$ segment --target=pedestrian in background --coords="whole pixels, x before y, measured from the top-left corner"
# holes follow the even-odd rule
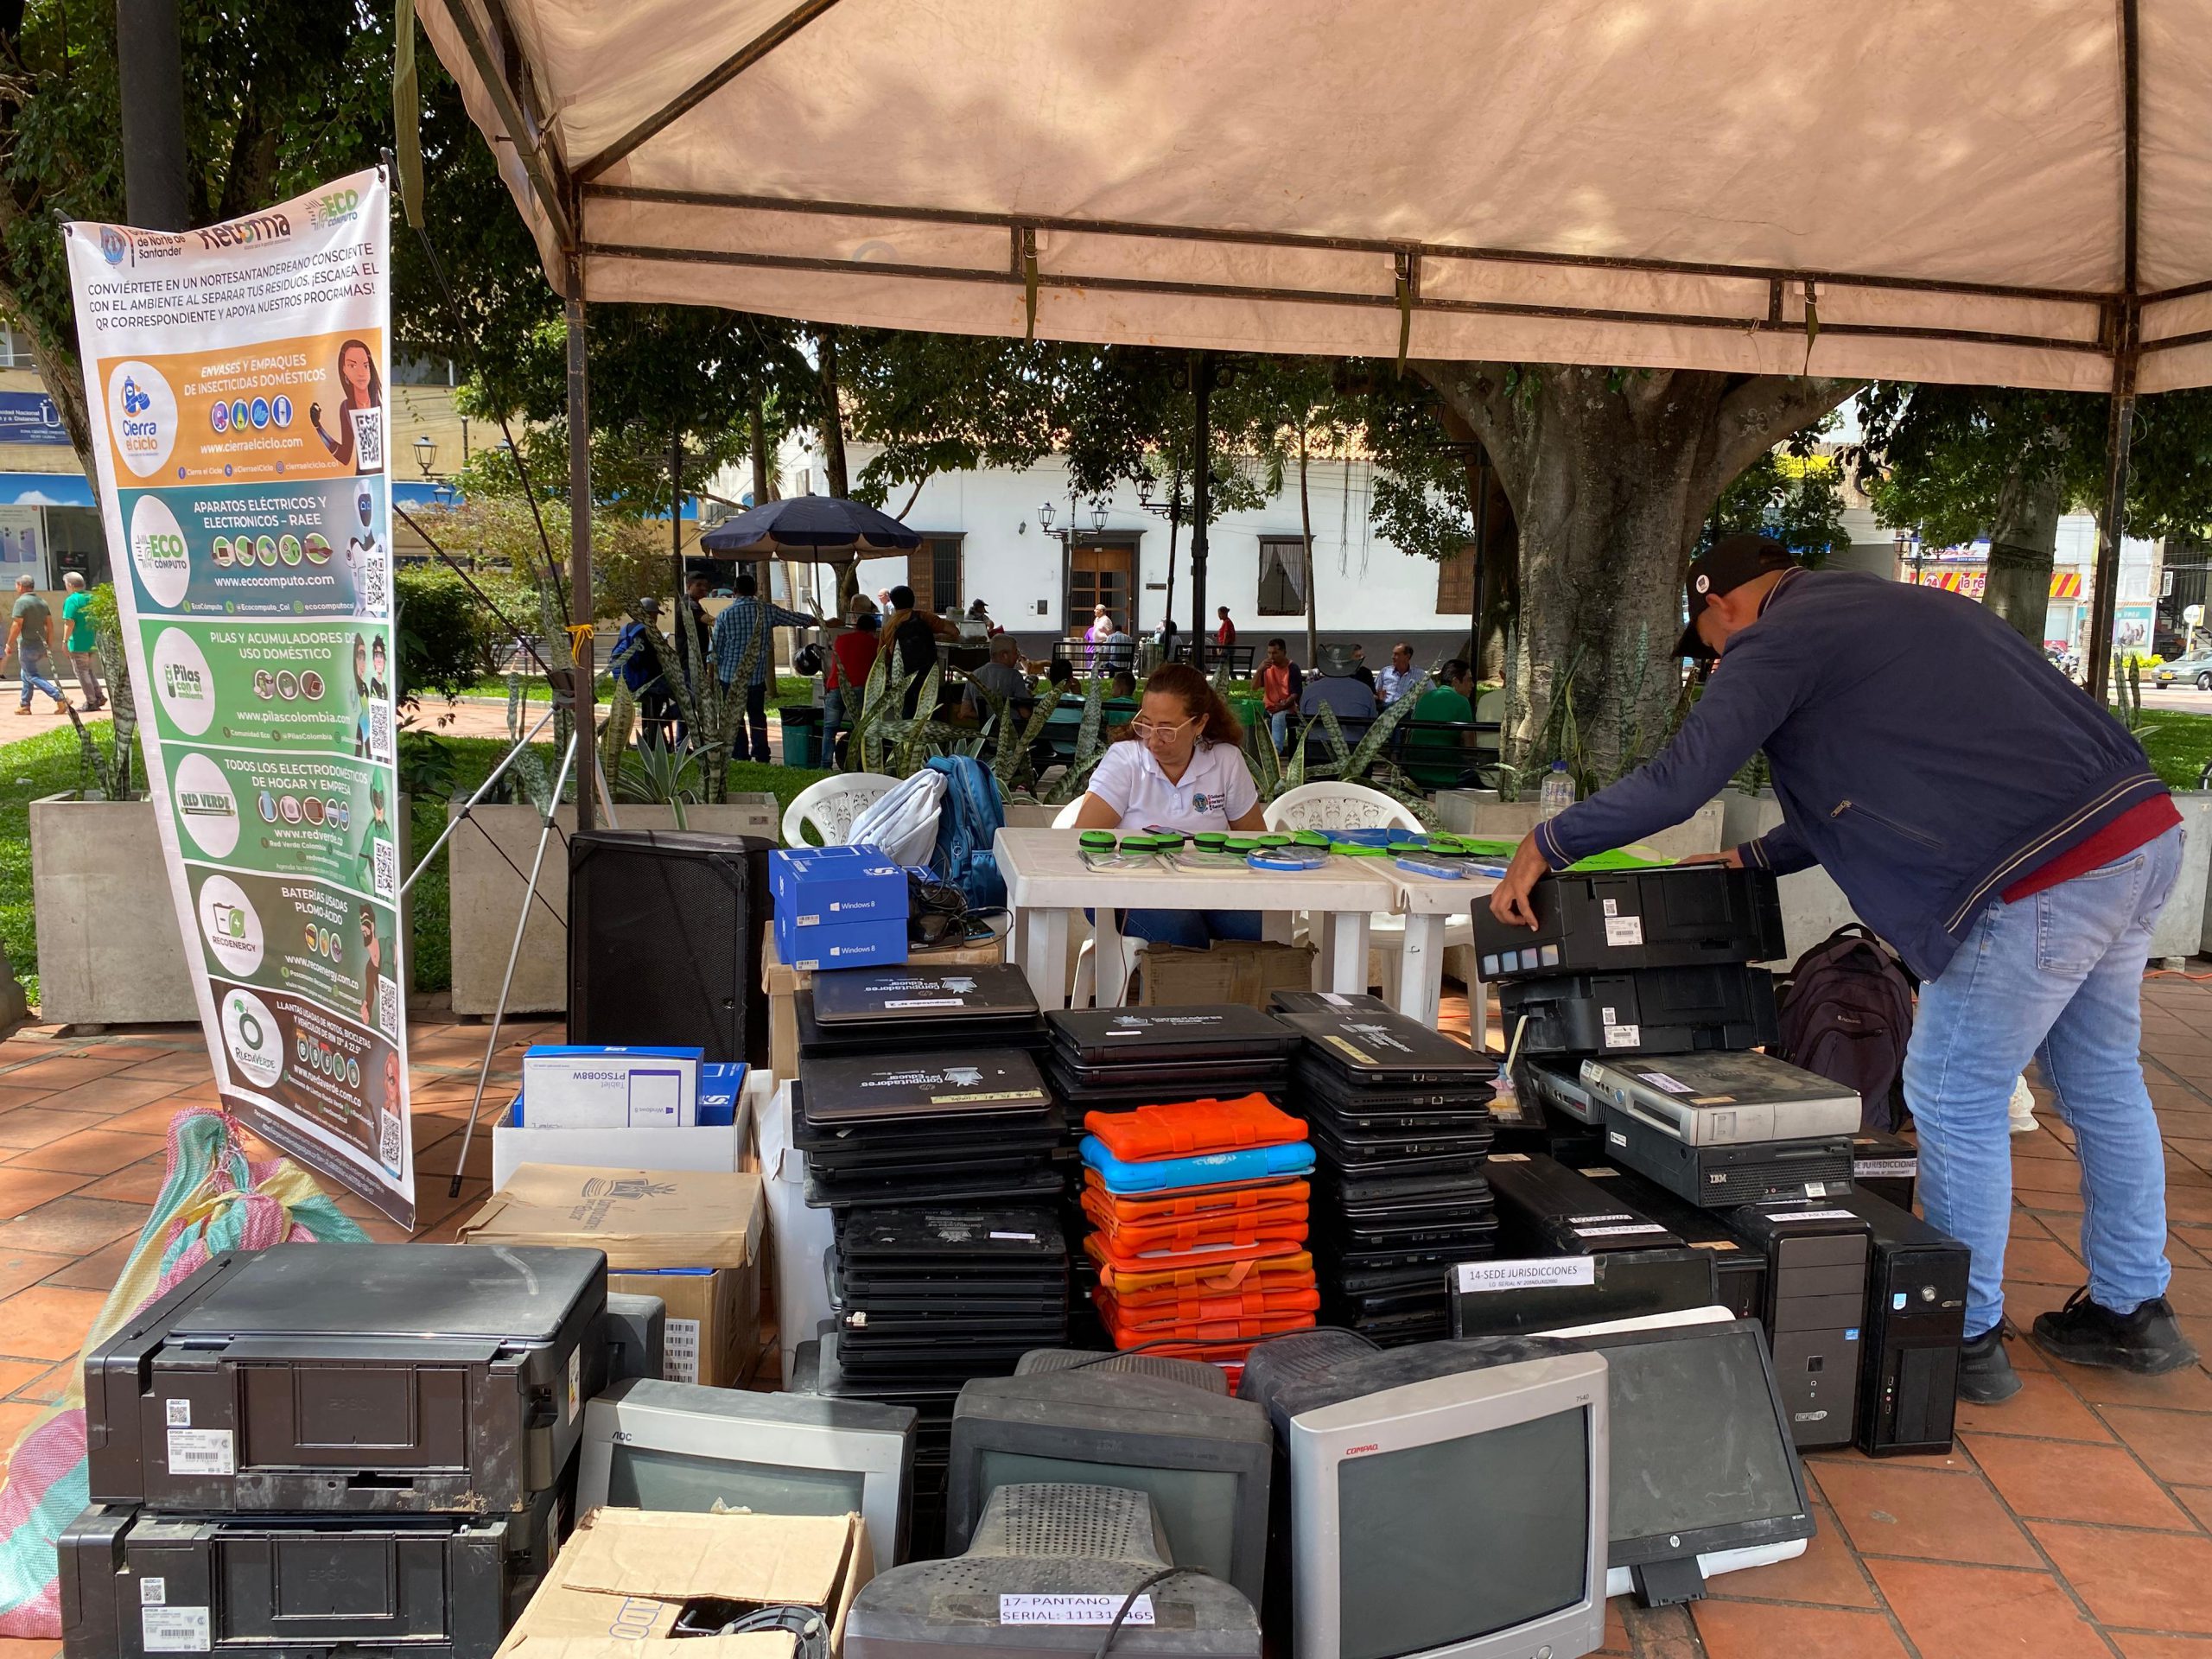
[[[738,572],[732,583],[736,596],[716,620],[710,639],[710,652],[722,685],[730,686],[750,645],[757,639],[750,680],[745,690],[751,760],[764,765],[771,761],[765,697],[774,653],[772,630],[775,626],[807,627],[822,626],[822,620],[759,599],[756,576],[749,570]]]
[[[1380,703],[1385,707],[1395,702],[1410,691],[1419,677],[1413,670],[1413,650],[1409,643],[1401,642],[1393,647],[1389,664],[1376,677],[1376,693]]]
[[[32,691],[35,686],[53,699],[59,711],[70,706],[52,677],[51,658],[53,620],[50,607],[35,590],[35,578],[25,574],[18,578],[6,646],[16,652],[22,683],[21,702],[17,713],[25,716],[32,713]]]
[[[825,683],[824,714],[826,740],[839,765],[843,764],[842,732],[855,722],[881,642],[880,633],[880,618],[862,597],[857,595],[850,607],[847,627],[832,641]]]
[[[1286,640],[1279,636],[1267,642],[1266,657],[1257,675],[1263,709],[1269,721],[1271,735],[1279,752],[1286,748],[1288,741],[1288,722],[1290,715],[1298,710],[1303,690],[1303,676],[1298,664],[1289,659]]]
[[[1230,609],[1225,604],[1217,607],[1217,613],[1218,623],[1215,635],[1216,645],[1225,648],[1235,645],[1238,634],[1230,615]]]
[[[62,606],[62,620],[67,630],[64,648],[71,662],[87,711],[95,711],[105,708],[108,701],[99,677],[96,631],[91,613],[92,600],[82,572],[71,570],[64,574],[64,587],[68,591]]]

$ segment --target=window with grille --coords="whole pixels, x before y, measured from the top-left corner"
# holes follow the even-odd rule
[[[1475,564],[1473,547],[1471,543],[1439,562],[1435,610],[1440,614],[1472,615],[1474,605],[1473,579]]]
[[[925,536],[920,546],[909,555],[907,584],[914,590],[918,607],[943,614],[953,613],[963,605],[961,536]]]

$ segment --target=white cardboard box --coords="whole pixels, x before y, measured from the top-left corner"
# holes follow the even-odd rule
[[[766,1112],[773,1082],[764,1067],[748,1070],[733,1124],[683,1128],[545,1128],[531,1126],[515,1128],[509,1121],[512,1107],[505,1108],[493,1127],[493,1189],[505,1187],[515,1169],[525,1164],[548,1164],[584,1167],[730,1172],[746,1167],[754,1124]]]
[[[695,1125],[701,1052],[694,1048],[543,1045],[526,1051],[523,1063],[524,1094],[532,1127],[568,1129],[615,1128],[688,1128]]]
[[[798,1344],[814,1338],[821,1322],[833,1315],[823,1264],[824,1253],[835,1242],[834,1217],[830,1210],[810,1208],[805,1202],[805,1154],[790,1144],[791,1096],[788,1082],[775,1084],[772,1103],[756,1105],[760,1137],[760,1168],[768,1209],[769,1261],[774,1271],[782,1387],[791,1387]]]

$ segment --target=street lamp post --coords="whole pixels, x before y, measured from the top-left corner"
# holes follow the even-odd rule
[[[435,440],[426,433],[416,438],[412,447],[414,456],[425,481],[430,478],[435,469],[438,453],[438,447]]]

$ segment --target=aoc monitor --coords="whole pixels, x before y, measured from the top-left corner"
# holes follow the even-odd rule
[[[693,1513],[722,1507],[796,1515],[862,1515],[876,1560],[891,1565],[905,1560],[918,1413],[909,1408],[817,1395],[760,1394],[635,1377],[616,1384],[587,1405],[579,1472],[578,1513],[604,1505]]]
[[[1266,1406],[1287,1455],[1287,1492],[1276,1511],[1291,1583],[1295,1659],[1573,1659],[1604,1644],[1609,1455],[1605,1360],[1541,1338],[1498,1338],[1359,1352],[1333,1343],[1306,1348],[1322,1363],[1282,1364],[1255,1346],[1242,1388]]]
[[[1151,1498],[1177,1565],[1198,1567],[1234,1586],[1255,1604],[1262,1599],[1274,1439],[1264,1408],[1183,1381],[1102,1366],[1078,1367],[973,1381],[963,1387],[953,1413],[946,1515],[946,1547],[956,1553],[966,1546],[994,1490],[1013,1484],[1068,1484],[1138,1491]]]
[[[1151,1500],[1141,1492],[1097,1486],[1020,1483],[998,1488],[986,1503],[966,1552],[954,1558],[906,1565],[879,1574],[856,1592],[843,1631],[842,1659],[1069,1659],[1112,1649],[1124,1659],[1261,1659],[1261,1625],[1252,1604],[1234,1587],[1199,1570],[1179,1571]]]
[[[1633,1591],[1649,1605],[1701,1598],[1707,1577],[1799,1554],[1815,1530],[1802,1473],[1764,1335],[1757,1323],[1708,1309],[1551,1335],[1557,1340],[1607,1361],[1613,1476],[1609,1484],[1611,1594]]]

